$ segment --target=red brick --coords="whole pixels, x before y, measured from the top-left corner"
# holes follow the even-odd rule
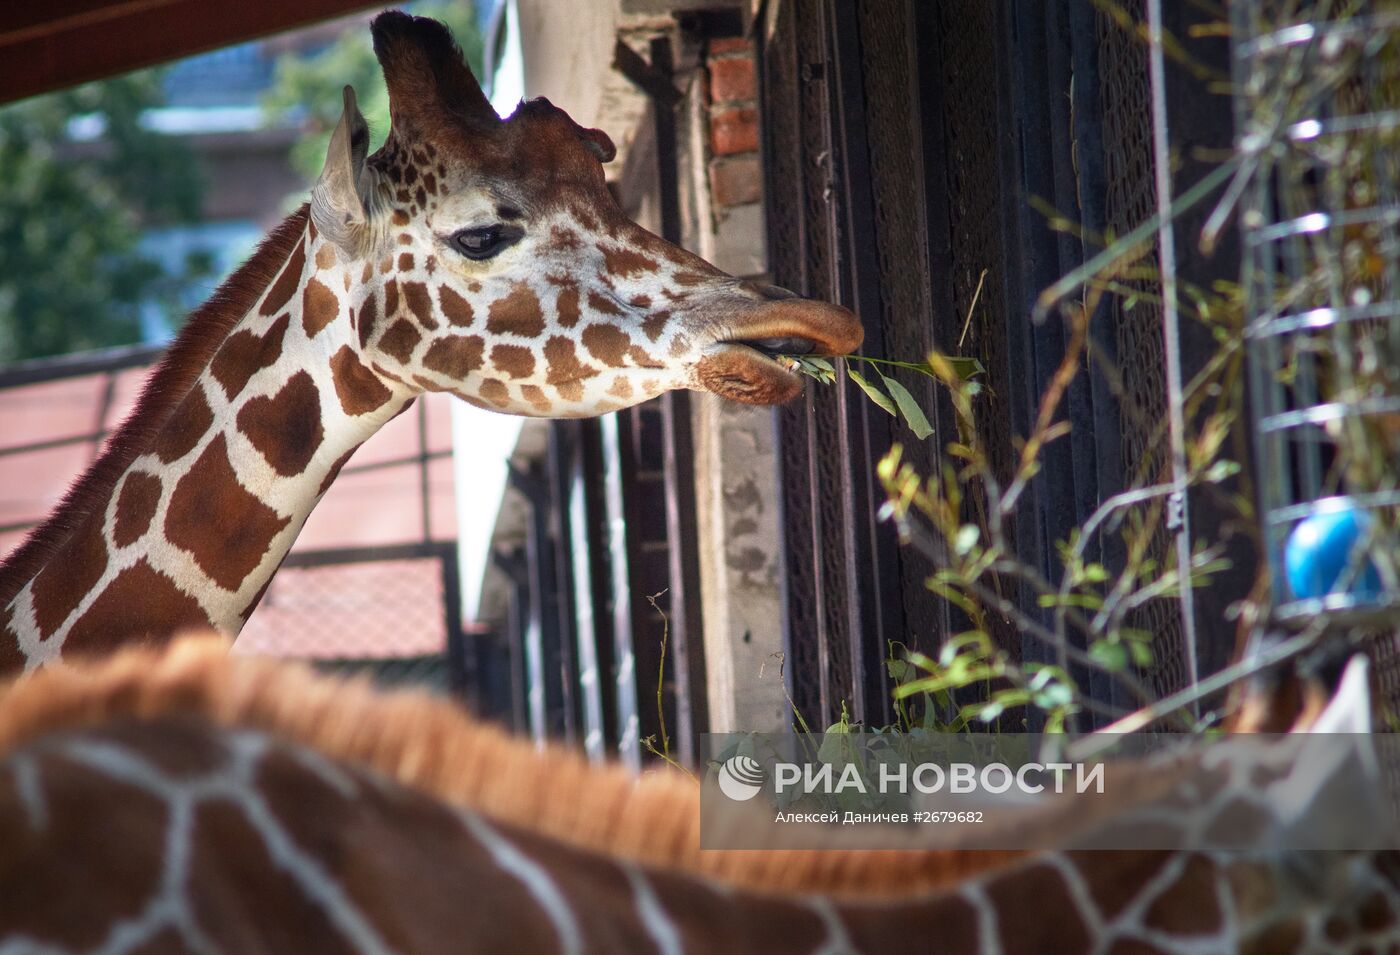
[[[709,170],[712,198],[720,206],[733,206],[758,202],[762,193],[762,178],[758,155],[748,155],[711,161]]]
[[[749,58],[737,58],[733,59],[716,59],[709,61],[710,81],[710,94],[712,102],[727,102],[750,101],[756,99],[756,78],[754,62]]]
[[[752,152],[758,150],[758,113],[754,107],[726,107],[713,110],[710,117],[710,130],[711,152],[716,155],[729,155],[746,152]]]
[[[748,39],[741,37],[728,37],[726,38],[717,38],[709,40],[709,55],[713,57],[723,56],[731,54],[750,54],[751,48]]]

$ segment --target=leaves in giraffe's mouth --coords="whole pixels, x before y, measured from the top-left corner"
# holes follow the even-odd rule
[[[830,359],[805,355],[778,355],[776,360],[785,365],[789,370],[813,379],[824,384],[833,384],[835,380],[835,369]]]

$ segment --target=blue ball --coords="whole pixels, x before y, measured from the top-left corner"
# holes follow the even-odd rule
[[[1374,525],[1374,518],[1369,512],[1345,506],[1339,509],[1316,513],[1300,522],[1291,533],[1285,545],[1284,561],[1287,580],[1295,598],[1302,599],[1321,597],[1331,593],[1350,564],[1353,550],[1359,540],[1366,538]],[[1382,588],[1378,571],[1373,562],[1366,558],[1365,564],[1354,573],[1346,592],[1358,599],[1373,599],[1379,597]]]

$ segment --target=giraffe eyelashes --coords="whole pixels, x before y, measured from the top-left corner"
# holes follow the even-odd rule
[[[523,237],[524,231],[521,227],[508,224],[497,224],[489,226],[460,230],[451,237],[450,245],[468,258],[479,261],[490,259],[517,242]]]

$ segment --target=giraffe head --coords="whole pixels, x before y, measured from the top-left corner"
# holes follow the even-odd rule
[[[359,347],[358,361],[401,389],[448,391],[482,407],[521,415],[588,416],[631,405],[670,389],[694,387],[753,404],[779,403],[800,393],[801,379],[773,358],[773,353],[840,355],[860,345],[862,326],[848,310],[735,278],[639,227],[620,210],[607,187],[601,165],[616,153],[606,133],[581,127],[543,98],[525,102],[504,122],[494,112],[444,26],[436,22],[389,11],[373,21],[374,44],[389,90],[393,126],[382,150],[367,157],[368,130],[347,86],[343,113],[310,204],[317,272],[306,301],[322,300],[327,323],[346,303]]]

